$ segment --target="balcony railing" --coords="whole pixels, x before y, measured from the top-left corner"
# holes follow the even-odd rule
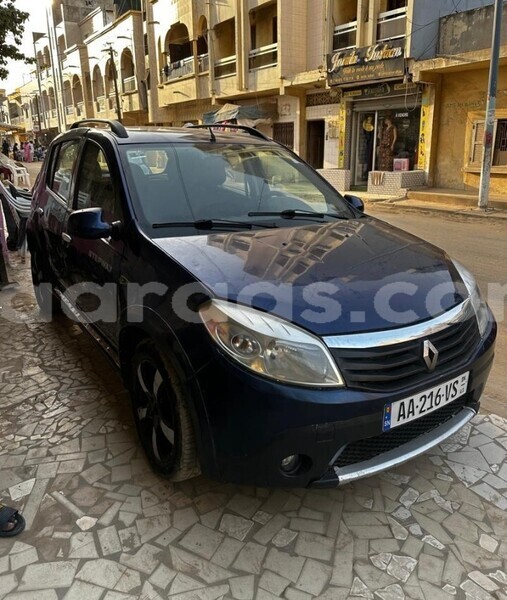
[[[194,72],[194,61],[193,56],[191,56],[178,61],[167,64],[162,71],[162,81],[165,82],[169,81],[188,75],[192,75]]]
[[[333,50],[343,50],[353,48],[357,45],[357,21],[356,21],[336,26],[334,30],[333,39]]]
[[[69,116],[74,115],[74,106],[72,105],[68,105],[66,106],[65,107],[65,114]]]
[[[216,79],[223,77],[231,76],[236,74],[236,55],[220,59],[215,61],[214,71],[214,75]]]
[[[259,68],[273,66],[277,64],[277,43],[273,44],[254,49],[249,52],[249,69],[251,70]]]
[[[406,36],[406,16],[407,10],[406,6],[401,8],[378,14],[377,29],[377,42],[382,42],[402,38]]]
[[[22,117],[14,117],[10,119],[11,124],[13,125],[17,125],[21,124],[22,120]]]
[[[204,54],[199,56],[198,57],[198,67],[199,73],[209,72],[209,54]]]
[[[136,91],[137,89],[137,83],[136,76],[133,76],[123,79],[123,91],[124,93]]]
[[[96,108],[97,112],[104,112],[106,109],[106,100],[105,96],[101,96],[96,98]]]

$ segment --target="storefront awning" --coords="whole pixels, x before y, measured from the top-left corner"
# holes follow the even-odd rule
[[[222,106],[217,110],[204,113],[203,118],[203,123],[207,125],[229,121],[236,120],[238,124],[253,126],[262,123],[271,122],[276,116],[277,111],[276,104],[246,105],[238,105],[227,103]]]
[[[4,122],[0,122],[0,131],[4,132],[6,131],[10,131],[23,132],[26,130],[22,127],[20,127]]]

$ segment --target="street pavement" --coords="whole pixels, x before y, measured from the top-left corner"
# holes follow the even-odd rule
[[[445,444],[393,471],[330,491],[266,489],[218,483],[202,477],[174,485],[150,471],[137,439],[126,392],[119,377],[86,333],[65,317],[49,323],[36,322],[38,312],[29,281],[29,267],[12,256],[11,277],[18,285],[0,292],[0,502],[20,509],[27,520],[27,530],[16,538],[0,539],[0,600],[269,600],[275,598],[295,600],[362,598],[390,600],[491,599],[507,600],[507,420],[495,414],[481,414]],[[487,388],[484,406],[498,406],[497,388]],[[438,236],[439,228],[428,220],[428,236]],[[438,222],[445,238],[445,225]]]
[[[218,483],[202,477],[173,485],[151,471],[137,441],[127,395],[116,372],[81,328],[63,317],[50,323],[31,322],[38,313],[30,286],[28,266],[13,258],[11,276],[20,285],[0,292],[2,356],[0,372],[0,502],[19,508],[27,520],[27,530],[15,539],[0,539],[0,600],[161,600],[269,600],[275,598],[294,600],[362,598],[439,600],[444,598],[507,599],[507,419],[482,413],[450,440],[420,458],[387,473],[336,489],[323,491],[266,489]]]

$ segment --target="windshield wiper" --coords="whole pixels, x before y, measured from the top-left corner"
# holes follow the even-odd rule
[[[156,223],[152,225],[154,229],[170,227],[192,227],[199,229],[206,230],[216,228],[235,228],[252,229],[253,227],[268,228],[276,228],[277,224],[266,224],[220,219],[199,219],[194,221],[182,222],[179,221],[171,222]]]
[[[322,219],[326,217],[330,217],[338,219],[349,219],[348,216],[332,213],[324,213],[301,209],[288,209],[280,211],[263,211],[249,212],[247,216],[278,216],[288,220],[297,217],[309,217]]]

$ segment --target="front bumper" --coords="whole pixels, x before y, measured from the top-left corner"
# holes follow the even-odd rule
[[[211,477],[234,483],[273,487],[323,487],[334,486],[374,474],[402,463],[438,444],[457,431],[478,412],[480,398],[493,362],[496,327],[494,322],[469,361],[457,371],[436,376],[428,373],[428,379],[412,388],[390,393],[367,392],[351,389],[312,389],[286,385],[265,379],[243,369],[215,350],[215,359],[197,375],[203,396],[213,447],[202,462],[203,472]],[[462,404],[442,423],[437,421],[434,427],[409,441],[369,459],[336,468],[334,463],[341,450],[356,442],[381,436],[384,406],[441,383],[466,371],[470,372],[467,395],[457,400]],[[284,473],[280,466],[283,458],[296,454],[304,456],[303,467],[295,474]],[[430,414],[438,415],[442,409]]]
[[[327,487],[345,484],[361,478],[369,477],[402,464],[422,454],[441,443],[458,431],[478,413],[471,407],[465,405],[455,416],[428,432],[390,451],[386,452],[368,460],[345,467],[340,467],[331,466],[327,473],[317,481],[313,482],[314,487]]]

